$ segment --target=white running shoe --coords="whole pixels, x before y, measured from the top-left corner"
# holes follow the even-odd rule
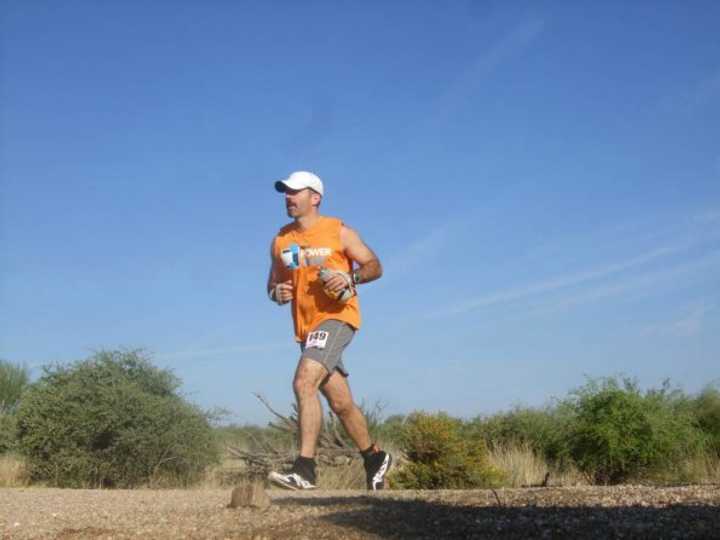
[[[304,478],[296,472],[290,472],[285,474],[276,472],[269,472],[268,479],[273,483],[284,488],[294,490],[309,490],[316,489],[316,485]]]

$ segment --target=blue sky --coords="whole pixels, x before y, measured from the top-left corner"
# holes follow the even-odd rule
[[[384,278],[360,290],[365,324],[344,357],[357,401],[384,402],[388,413],[425,409],[466,416],[503,410],[515,404],[539,405],[584,383],[585,377],[623,373],[653,387],[667,377],[691,393],[720,378],[720,34],[720,5],[716,2],[544,2],[90,2],[3,1],[0,10],[0,357],[33,367],[85,358],[99,349],[147,347],[158,366],[171,368],[184,382],[183,391],[198,404],[229,408],[238,422],[264,422],[270,416],[250,393],[261,392],[280,410],[291,406],[290,382],[298,352],[291,338],[290,312],[268,302],[264,291],[270,239],[287,218],[272,183],[297,169],[313,170],[326,181],[325,214],[343,217],[377,251],[386,268]]]

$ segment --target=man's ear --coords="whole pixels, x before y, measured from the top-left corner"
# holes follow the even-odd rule
[[[319,207],[321,203],[322,199],[322,196],[318,193],[313,191],[312,194],[313,202],[313,206]]]

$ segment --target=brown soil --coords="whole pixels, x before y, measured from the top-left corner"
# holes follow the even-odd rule
[[[274,539],[305,538],[309,539],[428,538],[720,538],[720,486],[696,486],[663,488],[620,486],[456,491],[389,491],[375,494],[353,491],[320,491],[305,493],[270,490],[271,506],[265,510],[227,508],[232,489],[150,490],[68,490],[37,488],[0,489],[0,534],[2,538],[24,539],[33,538],[82,539],[143,537],[147,539],[208,538]]]

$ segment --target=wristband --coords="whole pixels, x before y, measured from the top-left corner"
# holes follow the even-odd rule
[[[360,284],[360,282],[361,278],[358,270],[352,272],[352,281],[354,285]]]

